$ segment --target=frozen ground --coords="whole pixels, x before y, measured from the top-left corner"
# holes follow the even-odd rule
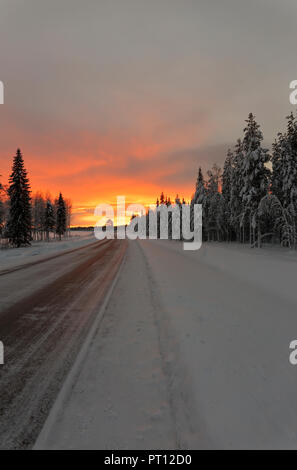
[[[14,248],[0,248],[0,270],[10,268],[44,258],[45,257],[57,254],[64,251],[83,246],[96,240],[93,232],[79,231],[71,232],[71,236],[61,240],[55,239],[50,240],[50,242],[44,241],[33,241],[30,247]]]
[[[217,244],[205,245],[197,252],[184,252],[180,243],[161,241],[129,242],[127,255],[117,283],[99,328],[76,380],[59,398],[36,444],[36,448],[160,449],[165,448],[297,448],[296,413],[297,368],[289,364],[289,343],[297,337],[297,296],[296,292],[297,260],[294,252],[267,249],[259,250]]]

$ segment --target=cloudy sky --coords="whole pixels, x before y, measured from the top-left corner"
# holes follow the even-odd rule
[[[270,145],[279,130],[284,130],[286,114],[294,107],[289,104],[289,82],[297,78],[296,41],[297,0],[6,0],[0,0],[0,76],[5,88],[5,104],[0,106],[0,173],[5,184],[11,167],[11,158],[18,146],[22,149],[33,190],[51,191],[55,195],[59,190],[72,199],[74,208],[74,223],[93,224],[93,207],[100,202],[115,202],[116,195],[126,195],[127,201],[149,203],[163,190],[173,198],[176,192],[188,198],[193,191],[198,164],[205,170],[215,162],[222,164],[226,150],[241,135],[247,115],[252,110],[261,125],[266,143]]]

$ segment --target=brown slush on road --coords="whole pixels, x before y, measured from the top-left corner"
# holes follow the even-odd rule
[[[127,245],[126,240],[105,240],[90,245],[79,251],[79,262],[73,265],[69,262],[69,271],[65,271],[65,262],[73,255],[61,256],[61,269],[63,266],[63,274],[59,276],[57,268],[57,258],[53,267],[57,272],[56,279],[0,312],[0,338],[5,348],[5,365],[0,367],[0,449],[22,449],[32,447],[68,372],[104,300],[105,295],[121,264]],[[51,269],[51,258],[45,264]]]

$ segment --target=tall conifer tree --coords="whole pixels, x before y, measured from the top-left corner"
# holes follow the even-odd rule
[[[32,226],[31,215],[30,192],[30,188],[29,181],[20,149],[18,149],[13,161],[12,172],[9,181],[8,193],[10,201],[9,218],[7,228],[8,237],[11,244],[16,247],[30,245],[32,238],[31,232]]]
[[[49,234],[54,228],[55,224],[55,220],[53,207],[51,202],[48,200],[46,204],[44,218],[44,229],[46,233],[47,240],[49,241]]]
[[[257,209],[262,198],[267,194],[269,182],[269,170],[266,165],[269,160],[268,150],[263,148],[262,145],[263,136],[259,126],[256,121],[252,113],[250,113],[247,120],[247,124],[244,130],[243,149],[243,187],[241,193],[242,200],[248,220],[251,245],[255,240],[255,232],[257,220]]]
[[[60,241],[62,236],[66,231],[66,209],[64,200],[61,193],[60,193],[57,205],[57,215],[56,228],[56,232],[59,236]]]

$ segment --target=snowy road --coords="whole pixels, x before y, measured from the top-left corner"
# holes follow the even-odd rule
[[[0,340],[4,343],[5,353],[5,365],[0,367],[0,445],[1,449],[14,448],[26,448],[32,446],[67,373],[73,362],[104,298],[106,292],[119,266],[125,250],[125,242],[105,240],[101,242],[92,242],[82,247],[72,249],[68,253],[62,252],[7,269],[2,269],[0,273]]]
[[[123,268],[99,329],[76,381],[59,411],[48,420],[36,444],[36,448],[162,449],[237,448],[297,448],[296,414],[297,369],[289,363],[289,342],[297,337],[296,259],[285,254],[271,253],[266,251],[226,249],[217,245],[202,248],[199,252],[184,252],[180,243],[161,241],[130,242]]]

